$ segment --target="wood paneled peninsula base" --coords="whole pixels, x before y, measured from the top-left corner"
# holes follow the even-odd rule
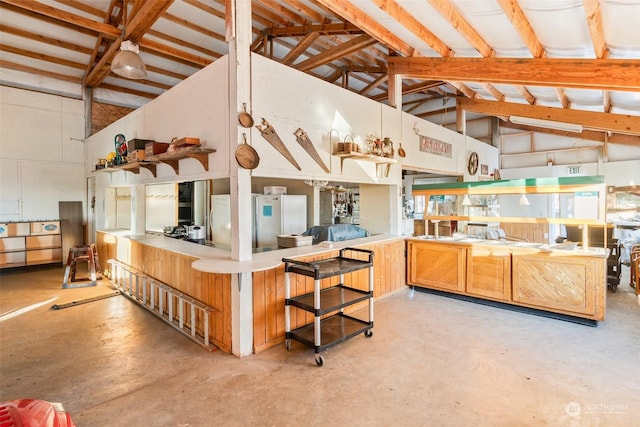
[[[599,248],[577,249],[566,250],[557,245],[506,242],[474,239],[456,239],[449,237],[422,236],[407,239],[407,283],[411,285],[461,295],[596,321],[605,319],[606,279],[606,249]]]

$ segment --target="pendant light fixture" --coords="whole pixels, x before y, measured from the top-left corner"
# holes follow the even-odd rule
[[[519,205],[524,206],[529,206],[530,204],[529,200],[528,199],[525,194],[526,193],[522,193],[519,200]]]
[[[120,49],[115,56],[111,64],[111,70],[115,73],[123,77],[131,79],[141,79],[147,77],[147,71],[144,63],[138,54],[139,53],[139,49],[138,45],[129,40],[126,40],[121,43]]]
[[[147,77],[147,71],[144,63],[139,54],[139,46],[130,40],[125,40],[121,42],[120,49],[114,57],[111,63],[111,70],[116,74],[129,79],[141,79]],[[122,32],[123,36],[126,34],[127,12],[127,2],[125,1],[123,5],[123,21],[124,23]]]

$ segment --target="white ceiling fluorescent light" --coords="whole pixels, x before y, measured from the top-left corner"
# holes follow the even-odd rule
[[[509,120],[513,123],[516,124],[546,128],[550,129],[580,133],[583,131],[583,126],[578,124],[569,123],[546,120],[526,117],[516,116],[510,116]]]

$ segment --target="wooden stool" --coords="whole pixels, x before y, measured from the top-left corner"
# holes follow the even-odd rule
[[[63,281],[63,289],[92,286],[96,286],[96,279],[103,279],[101,274],[102,270],[99,261],[97,251],[94,244],[89,245],[91,246],[75,246],[70,248]],[[78,262],[87,262],[90,277],[84,278],[76,278],[76,267]],[[70,285],[69,282],[82,281],[87,281],[90,280],[89,282],[75,285]]]

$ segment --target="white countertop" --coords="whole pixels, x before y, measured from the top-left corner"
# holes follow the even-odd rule
[[[98,230],[101,232],[137,241],[146,245],[188,256],[200,258],[192,263],[192,267],[197,270],[210,273],[229,274],[267,270],[279,266],[282,262],[282,258],[297,258],[316,255],[349,247],[356,247],[369,244],[404,238],[402,236],[388,235],[378,235],[337,242],[331,242],[331,247],[320,244],[267,251],[252,254],[252,259],[243,261],[233,260],[229,251],[160,235],[150,234],[133,236],[129,230]]]
[[[513,251],[520,251],[546,253],[552,253],[556,255],[569,256],[581,256],[604,257],[608,256],[608,249],[593,247],[584,248],[576,245],[562,243],[558,244],[547,244],[493,240],[470,238],[458,238],[443,236],[436,238],[433,236],[417,236],[413,237],[408,237],[407,240],[413,240],[425,242],[460,245],[473,245],[504,248]]]

